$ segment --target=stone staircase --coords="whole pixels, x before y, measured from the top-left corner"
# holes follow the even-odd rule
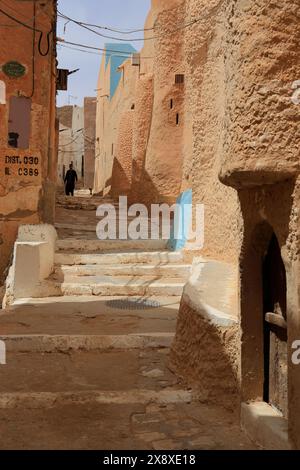
[[[232,415],[221,409],[199,404],[196,396],[169,368],[168,356],[174,338],[181,294],[191,268],[181,252],[169,252],[162,241],[123,241],[105,242],[94,239],[82,239],[82,232],[78,238],[60,237],[57,243],[55,258],[55,272],[44,284],[40,298],[24,298],[16,300],[9,309],[0,313],[0,340],[4,341],[7,351],[6,366],[0,366],[0,449],[90,449],[123,450],[214,449],[252,448],[251,444],[240,431],[238,423],[233,421]],[[78,216],[86,220],[86,210],[77,210]]]
[[[166,250],[165,243],[148,241],[115,241],[111,242],[91,241],[76,241],[67,239],[58,241],[55,259],[55,272],[51,278],[53,284],[52,293],[56,291],[56,295],[137,296],[181,296],[184,285],[188,278],[191,267],[184,262],[184,257],[182,253],[170,252]],[[159,247],[162,251],[156,251]]]

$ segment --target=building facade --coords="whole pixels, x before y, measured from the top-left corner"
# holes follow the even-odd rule
[[[95,97],[86,97],[84,100],[84,187],[92,190],[94,186],[95,164],[96,135],[96,111],[97,101]]]
[[[293,359],[293,351],[300,338],[299,239],[299,138],[300,102],[297,90],[300,74],[299,56],[297,52],[300,36],[300,28],[294,1],[274,2],[267,6],[264,0],[154,0],[145,27],[145,45],[140,53],[138,68],[128,59],[118,66],[121,77],[112,98],[109,85],[111,79],[109,61],[102,63],[98,84],[96,172],[95,191],[114,195],[128,194],[133,202],[172,202],[184,189],[193,189],[193,204],[200,203],[205,205],[204,248],[198,253],[188,254],[194,258],[193,276],[185,287],[179,315],[176,338],[172,350],[172,367],[188,381],[197,386],[205,399],[239,411],[242,424],[253,437],[264,445],[276,442],[278,447],[300,447],[300,367]]]
[[[6,268],[9,264],[19,225],[46,222],[53,223],[54,219],[57,149],[57,131],[55,111],[56,87],[56,48],[55,43],[56,21],[56,0],[28,1],[8,0],[5,6],[1,6],[0,53],[1,60],[0,81],[0,173],[0,278],[3,283],[6,273]],[[26,25],[20,24],[18,20]]]
[[[59,136],[58,159],[58,164],[57,181],[59,185],[63,185],[64,178],[71,162],[78,175],[78,181],[83,183],[84,173],[85,134],[84,123],[84,107],[74,106],[64,106],[60,108],[57,108],[57,114],[59,122]]]

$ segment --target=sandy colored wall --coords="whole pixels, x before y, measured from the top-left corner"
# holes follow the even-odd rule
[[[202,254],[209,257],[230,262],[237,263],[241,244],[242,232],[241,217],[237,193],[233,189],[225,187],[218,179],[219,168],[223,150],[224,134],[224,121],[226,114],[225,80],[224,59],[223,55],[225,46],[224,39],[226,32],[225,1],[190,0],[186,2],[186,18],[202,18],[199,22],[185,30],[185,52],[187,76],[186,83],[186,122],[184,148],[186,153],[183,168],[183,188],[192,186],[194,197],[194,203],[203,203],[205,207],[205,242]]]
[[[72,144],[71,149],[70,158],[73,163],[74,169],[76,170],[79,181],[83,181],[83,174],[84,152],[84,111],[83,107],[80,107],[75,105],[73,109],[72,130],[72,136],[74,140]]]
[[[174,31],[174,25],[182,24],[184,20],[184,10],[181,2],[152,2],[152,20],[155,28],[151,35],[158,37],[153,41],[146,42],[152,43],[150,48],[147,44],[141,54],[146,56],[150,53],[154,54],[153,69],[153,99],[150,128],[144,165],[144,172],[140,187],[139,195],[141,202],[151,203],[167,201],[174,201],[179,194],[181,186],[183,151],[182,145],[184,129],[184,119],[183,106],[185,89],[184,85],[175,85],[175,74],[184,74],[183,57],[183,47],[182,35],[180,31],[172,34],[162,34],[162,31]],[[178,125],[175,118],[178,113],[179,118]],[[174,102],[171,110],[171,100]]]
[[[113,163],[112,176],[112,188],[111,193],[113,197],[118,197],[122,195],[127,195],[130,193],[132,180],[132,154],[133,132],[133,117],[135,113],[134,109],[125,112],[121,115],[118,133],[115,155]]]
[[[92,97],[86,97],[84,100],[84,136],[85,140],[84,147],[85,150],[84,155],[84,184],[85,188],[93,188],[94,183],[95,161],[95,150],[96,128],[96,98]]]
[[[96,126],[96,152],[95,177],[94,192],[107,194],[111,190],[111,186],[113,167],[119,137],[120,125],[122,121],[122,115],[128,111],[130,111],[135,103],[135,87],[139,72],[138,67],[132,67],[130,59],[124,61],[120,68],[121,72],[121,78],[118,86],[112,98],[110,100],[110,60],[105,68],[105,58],[104,56],[100,70],[98,84],[97,109]],[[119,153],[118,158],[123,158]],[[129,140],[131,139],[129,134]],[[126,152],[128,151],[126,146]]]
[[[182,2],[176,0],[160,2],[154,1],[146,21],[145,28],[158,28],[145,32],[145,44],[140,54],[141,58],[141,67],[132,67],[129,59],[124,63],[123,76],[112,99],[108,99],[110,82],[110,64],[105,68],[103,59],[100,71],[98,85],[97,126],[95,191],[107,193],[112,190],[115,194],[120,192],[112,187],[112,175],[114,162],[126,161],[127,155],[114,155],[111,149],[115,151],[120,132],[124,134],[121,116],[134,107],[133,120],[133,134],[132,145],[133,171],[132,178],[135,183],[132,187],[131,198],[139,197],[138,202],[150,202],[174,201],[179,193],[181,188],[183,152],[182,145],[184,129],[184,85],[175,85],[175,73],[184,73],[183,63],[182,36],[177,33],[163,35],[161,31],[174,30],[174,25],[183,23],[183,15]],[[128,156],[128,145],[124,145],[124,151]],[[130,130],[127,142],[131,141]],[[156,35],[158,39],[148,40]],[[169,106],[173,99],[173,107]]]
[[[72,124],[73,110],[73,106],[64,106],[57,109],[57,118],[59,122],[58,160],[57,169],[57,185],[63,185],[64,174],[67,171],[70,159],[70,153],[69,155],[70,147],[70,143],[72,140]]]
[[[38,223],[42,221],[52,222],[54,218],[54,208],[57,152],[55,133],[55,52],[52,34],[50,38],[50,46],[49,53],[43,58],[38,51],[38,35],[34,38],[34,33],[6,18],[3,22],[13,27],[1,26],[0,35],[0,52],[2,65],[14,59],[26,67],[25,75],[20,78],[10,78],[1,71],[0,76],[6,87],[5,102],[0,105],[0,118],[1,122],[0,135],[0,261],[0,277],[2,282],[5,275],[4,270],[9,262],[14,241],[20,224]],[[24,96],[31,100],[30,144],[28,149],[18,149],[9,147],[7,142],[8,130],[9,102],[11,96]],[[48,32],[55,27],[55,1],[36,2],[36,23],[39,29]],[[32,19],[34,15],[34,5],[30,2],[18,2],[14,0],[8,0],[6,10],[12,13],[17,10],[19,14]],[[45,34],[42,43],[43,53],[48,48]],[[28,156],[34,159],[29,161],[23,158]],[[33,50],[33,38],[36,44]],[[34,76],[33,73],[33,58],[34,60]]]
[[[222,181],[238,188],[272,183],[295,176],[300,171],[299,150],[300,130],[299,123],[300,119],[298,107],[291,101],[294,93],[293,83],[299,79],[300,73],[299,55],[298,51],[300,39],[299,16],[299,3],[294,0],[287,0],[283,3],[276,1],[267,6],[265,0],[240,1],[229,1],[226,10],[227,27],[226,32],[226,40],[229,47],[224,55],[225,63],[226,98],[226,117],[224,121],[225,136],[222,163],[220,174]]]
[[[216,388],[230,387],[219,396],[227,406],[229,389],[233,386],[244,401],[262,399],[263,393],[262,264],[268,245],[260,252],[263,235],[259,230],[266,223],[278,238],[287,277],[288,352],[292,350],[292,343],[300,336],[299,283],[299,150],[296,144],[299,139],[299,106],[291,100],[295,90],[292,85],[299,75],[299,59],[296,53],[300,30],[293,1],[266,4],[261,0],[222,1],[186,0],[186,18],[202,18],[185,32],[186,83],[183,188],[193,187],[196,202],[205,203],[205,244],[201,254],[211,258],[227,261],[239,268],[239,287],[237,291],[237,310],[239,315],[240,331],[235,333],[229,329],[212,328],[198,310],[193,310],[186,299],[182,300],[175,343],[173,347],[173,364],[186,378],[207,386],[205,394],[215,400]],[[300,403],[298,366],[293,365],[289,355],[287,366],[288,373],[289,417],[290,438],[299,449],[299,417]],[[213,343],[215,359],[224,366],[221,373],[213,377],[202,359],[208,354]]]

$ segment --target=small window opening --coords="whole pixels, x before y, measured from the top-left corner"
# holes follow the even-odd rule
[[[82,155],[82,160],[81,171],[81,175],[83,179],[84,176],[84,155]]]
[[[173,109],[173,99],[171,99],[170,102],[170,109]]]
[[[111,153],[113,156],[114,152],[114,144],[112,144],[112,153]]]
[[[131,109],[132,110],[136,109],[135,108],[135,104],[132,104]]]
[[[175,84],[183,84],[184,82],[184,74],[176,74],[175,77]]]
[[[179,125],[179,115],[177,112],[176,117],[176,125]]]
[[[30,130],[31,112],[31,99],[23,97],[16,97],[14,96],[10,98],[9,107],[8,134],[8,145],[11,147],[23,149],[28,149],[29,147]]]

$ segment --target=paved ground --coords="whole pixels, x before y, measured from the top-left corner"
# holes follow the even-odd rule
[[[0,367],[0,449],[86,449],[127,450],[148,449],[161,450],[254,449],[253,445],[241,430],[236,415],[225,410],[203,402],[194,390],[189,389],[169,368],[169,352],[175,332],[180,297],[171,296],[164,283],[162,288],[168,295],[150,299],[159,302],[159,306],[145,309],[132,304],[134,297],[125,298],[127,305],[115,305],[116,297],[88,297],[84,296],[46,297],[42,299],[23,299],[9,310],[0,312],[0,339],[5,340],[7,348],[7,364]],[[73,237],[74,249],[85,240],[95,239],[95,206],[99,203],[88,198],[68,199],[66,204],[61,196],[58,206],[57,219],[60,239]],[[92,280],[93,270],[79,259],[78,268],[86,278],[87,283]],[[139,266],[150,266],[146,259],[137,259]],[[122,255],[129,276],[132,268]],[[96,249],[86,256],[94,260]],[[172,271],[167,258],[162,264]],[[118,268],[118,258],[114,257],[114,263]],[[164,276],[168,280],[170,274],[166,270]],[[62,247],[60,257],[66,256]],[[153,258],[149,251],[147,259]]]
[[[71,404],[63,406],[59,405],[48,409],[16,409],[4,411],[0,410],[0,418],[2,425],[0,429],[0,449],[86,449],[109,450],[146,450],[150,449],[159,450],[222,450],[235,449],[239,450],[254,449],[253,445],[242,434],[236,421],[222,410],[197,403],[160,405],[154,404],[145,405],[141,404],[106,405],[93,403],[85,405],[77,405]]]

